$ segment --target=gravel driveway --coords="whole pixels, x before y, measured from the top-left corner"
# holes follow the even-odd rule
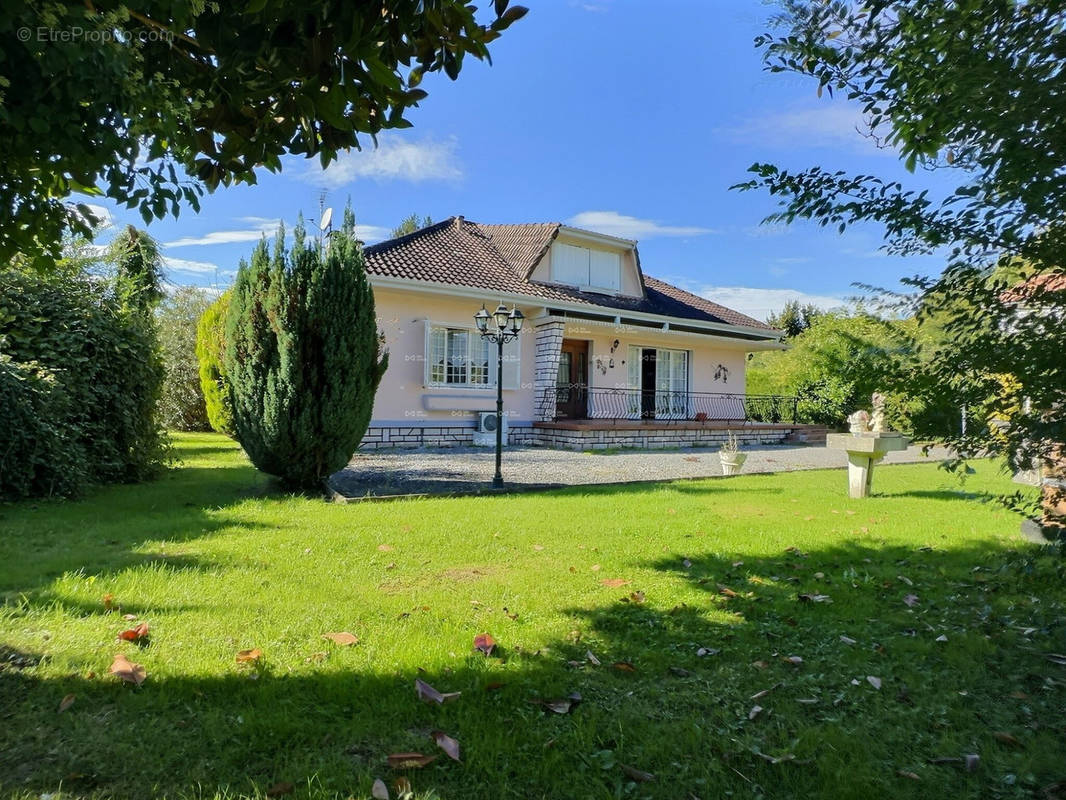
[[[603,454],[529,447],[509,447],[504,452],[503,470],[504,480],[513,486],[529,487],[650,481],[718,476],[722,473],[718,449],[688,449],[677,451],[627,451]],[[337,494],[350,497],[479,492],[488,488],[494,472],[494,450],[479,448],[450,448],[358,453],[346,468],[332,476],[331,483]],[[774,446],[745,450],[748,456],[742,473],[763,473],[846,467],[845,452],[817,446]],[[919,447],[913,446],[906,451],[888,453],[883,464],[934,461],[946,457],[947,450],[935,449],[926,458]]]

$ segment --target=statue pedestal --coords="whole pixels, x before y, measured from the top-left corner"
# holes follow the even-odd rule
[[[886,452],[906,450],[909,445],[909,440],[901,434],[893,432],[878,433],[868,432],[855,434],[828,434],[827,439],[827,448],[846,450],[848,459],[849,497],[860,498],[869,496],[872,483],[873,467],[882,460]]]

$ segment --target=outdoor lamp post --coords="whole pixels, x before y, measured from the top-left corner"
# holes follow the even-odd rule
[[[497,411],[495,473],[492,484],[493,488],[503,488],[503,481],[501,468],[502,456],[503,404],[502,384],[503,350],[504,343],[516,339],[521,329],[525,316],[515,306],[508,310],[502,302],[491,315],[484,306],[473,316],[481,337],[497,344]]]

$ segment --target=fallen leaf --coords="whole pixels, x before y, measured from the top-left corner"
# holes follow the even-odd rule
[[[118,634],[118,638],[125,641],[138,642],[142,641],[148,638],[149,630],[148,624],[142,622],[134,628],[122,631]]]
[[[880,690],[882,686],[882,682],[881,678],[873,676],[867,676],[866,679],[868,683],[876,689]]]
[[[275,784],[266,790],[265,795],[268,797],[278,797],[292,793],[294,791],[295,787],[293,783],[287,781],[283,781]]]
[[[358,643],[359,639],[357,636],[348,632],[331,632],[322,634],[322,638],[332,641],[339,646],[350,646]]]
[[[258,648],[252,648],[239,651],[236,655],[236,661],[238,664],[249,663],[258,663],[262,656],[262,651]]]
[[[913,586],[913,582],[908,578],[899,574],[896,579],[902,582],[909,586]]]
[[[766,696],[777,689],[782,687],[785,685],[779,682],[767,689],[762,690],[754,694],[749,698],[752,700],[758,700]]]
[[[601,580],[602,585],[609,588],[618,588],[622,586],[627,585],[630,581],[620,578],[614,578]]]
[[[764,670],[769,667],[769,663],[763,660],[759,660],[752,662],[751,666],[757,669]]]
[[[113,662],[109,670],[109,672],[124,681],[139,685],[143,683],[146,677],[146,673],[145,668],[141,665],[130,662],[124,654],[120,653],[115,655]]]
[[[115,606],[115,599],[113,594],[108,593],[103,596],[102,601],[104,607],[106,611],[112,611]]]
[[[390,795],[386,784],[380,779],[376,779],[373,784],[372,788],[371,795],[374,800],[390,800]]]
[[[533,548],[536,551],[541,551],[545,549],[543,545],[535,544],[534,543]]]
[[[903,599],[904,604],[908,606],[908,607],[912,607],[918,604],[919,600],[918,596],[913,594],[906,594]]]
[[[592,665],[596,666],[600,666],[601,664],[600,660],[589,650],[586,654],[586,658]]]
[[[840,641],[844,643],[849,645],[853,645],[857,643],[857,640],[844,635],[840,635]]]
[[[416,678],[415,683],[416,693],[419,698],[426,702],[434,702],[438,704],[442,704],[458,698],[462,692],[442,693],[426,682]]]
[[[541,706],[546,710],[562,715],[570,713],[575,707],[581,703],[582,699],[581,695],[577,692],[573,692],[565,698],[550,700],[536,699],[529,701],[535,704]]]
[[[494,638],[489,633],[484,633],[474,636],[474,649],[481,652],[487,656],[491,655],[496,646]]]
[[[794,655],[783,658],[783,660],[790,664],[797,665],[803,663],[804,659],[799,656]]]
[[[619,763],[619,767],[624,774],[633,781],[637,783],[652,782],[656,781],[656,775],[636,769],[623,763]]]
[[[460,746],[457,740],[438,730],[431,732],[431,736],[439,747],[451,758],[456,761],[461,761],[460,756]]]
[[[645,593],[642,591],[635,591],[630,594],[627,601],[637,604],[641,604],[645,602]]]
[[[993,736],[998,742],[1020,748],[1023,747],[1022,743],[1010,733],[1001,731],[993,732]]]
[[[732,598],[739,597],[738,593],[728,587],[718,583],[717,587],[721,595]]]
[[[946,642],[948,641],[948,637],[946,635],[942,634],[943,635],[938,636],[935,641],[940,642]]]
[[[751,709],[748,714],[748,719],[753,720],[757,716],[763,711],[762,707],[758,705],[754,705]]]
[[[127,613],[122,616],[122,618],[126,621],[134,621],[137,617],[133,614]]]
[[[437,757],[414,752],[403,752],[405,753],[388,754],[387,760],[389,767],[393,769],[405,769],[422,768],[435,761]]]
[[[697,657],[702,657],[718,655],[722,650],[715,648],[699,647],[696,652]]]
[[[917,781],[921,780],[920,776],[913,772],[904,770],[897,770],[897,776],[904,777],[913,780]]]
[[[612,664],[612,667],[617,670],[631,673],[636,672],[636,668],[634,667],[632,663],[624,661],[620,661]]]
[[[61,701],[58,707],[58,713],[62,713],[68,709],[74,704],[76,697],[74,694],[66,694]]]
[[[382,552],[388,552],[394,550],[393,546],[386,544],[380,544],[377,549]]]

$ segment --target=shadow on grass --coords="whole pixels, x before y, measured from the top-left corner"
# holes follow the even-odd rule
[[[1006,551],[991,545],[939,550],[843,543],[807,552],[791,550],[768,556],[695,552],[643,564],[670,585],[670,600],[635,581],[601,604],[567,609],[569,632],[535,653],[518,652],[498,629],[502,659],[469,651],[474,629],[459,633],[445,610],[434,635],[455,639],[452,663],[427,673],[362,659],[360,647],[336,648],[309,632],[306,657],[274,664],[268,648],[261,668],[243,668],[232,661],[207,666],[214,676],[152,675],[138,688],[105,676],[71,675],[41,680],[34,671],[35,653],[0,671],[0,789],[43,793],[62,785],[76,794],[122,797],[260,792],[280,782],[294,783],[293,797],[367,797],[373,778],[394,776],[384,762],[389,753],[410,751],[441,755],[435,764],[407,773],[419,797],[716,797],[726,795],[855,798],[928,796],[930,784],[939,796],[979,797],[1008,774],[1026,792],[1066,777],[1060,708],[1066,697],[1061,669],[1041,654],[1063,651],[1062,564],[1025,548]],[[464,764],[455,764],[439,753],[429,736],[439,729],[461,741]],[[462,697],[444,705],[421,703],[414,694],[415,678]],[[565,715],[529,702],[577,691],[584,700]],[[976,772],[926,762],[971,752],[982,756]],[[657,781],[635,784],[620,764],[657,775]],[[414,619],[399,619],[396,626],[411,626],[412,648],[425,633]],[[995,739],[995,731],[1010,731],[1021,747]],[[77,698],[69,711],[55,713],[65,695]],[[916,773],[920,780],[899,777],[898,770]]]

